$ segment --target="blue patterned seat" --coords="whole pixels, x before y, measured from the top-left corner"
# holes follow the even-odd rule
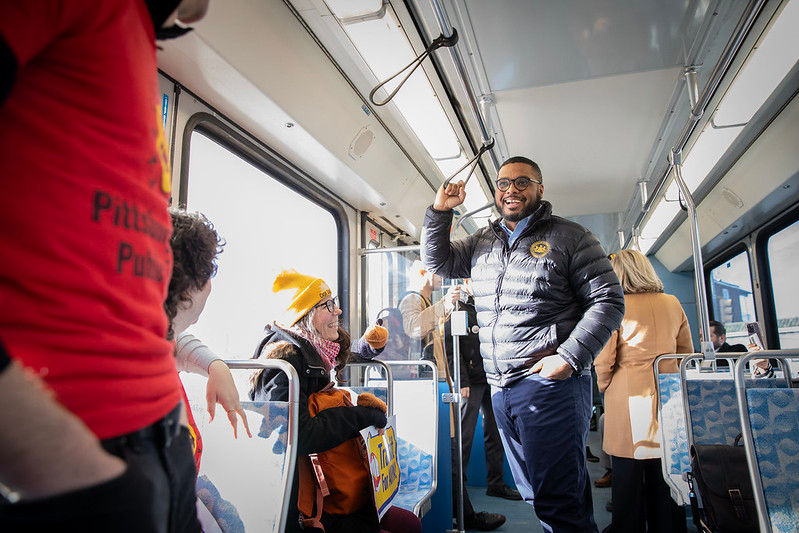
[[[707,377],[689,377],[686,381],[686,389],[690,406],[693,436],[695,444],[733,444],[736,436],[741,432],[733,379],[731,373],[722,371]],[[671,488],[675,501],[684,505],[688,504],[688,485],[683,479],[683,473],[690,470],[690,458],[685,421],[680,375],[675,373],[658,374],[660,408],[664,469],[668,476],[667,482]],[[781,379],[757,379],[757,387],[768,388],[786,387],[786,382]]]
[[[747,390],[748,410],[757,461],[770,522],[774,532],[799,532],[799,389],[778,389],[758,388]]]
[[[681,475],[690,469],[690,460],[688,448],[680,375],[676,373],[658,374],[662,447],[662,456],[664,471],[667,475],[667,483],[671,489],[672,495],[677,502],[683,505],[688,505],[688,486]]]
[[[716,379],[688,379],[686,388],[691,409],[692,430],[695,444],[720,444],[733,445],[737,435],[741,433],[741,427],[737,404],[734,382],[731,375],[727,373]],[[787,383],[782,379],[757,379],[756,384],[759,389],[785,387]],[[747,384],[751,384],[753,380],[747,380]]]
[[[398,493],[393,503],[399,507],[414,512],[418,512],[418,507],[429,495],[433,486],[433,459],[431,455],[401,438],[397,438],[397,452],[400,469],[400,485]]]

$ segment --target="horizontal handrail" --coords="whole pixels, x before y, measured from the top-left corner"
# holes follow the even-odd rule
[[[387,383],[386,387],[387,389],[387,414],[389,415],[393,414],[393,376],[390,368],[386,364],[385,362],[378,360],[370,360],[368,361],[363,361],[348,363],[346,367],[348,368],[357,367],[355,368],[362,367],[367,369],[371,367],[375,367],[383,369],[385,372]],[[363,379],[364,386],[366,386],[366,374],[365,372]]]

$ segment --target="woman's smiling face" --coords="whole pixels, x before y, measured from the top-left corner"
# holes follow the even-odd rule
[[[339,317],[343,312],[338,306],[335,298],[327,297],[315,306],[315,313],[312,320],[312,324],[321,337],[329,341],[336,341],[338,338]]]

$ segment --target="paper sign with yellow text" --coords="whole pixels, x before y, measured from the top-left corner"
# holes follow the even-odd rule
[[[395,426],[395,416],[388,416],[388,423],[382,435],[374,425],[360,431],[366,445],[367,456],[370,468],[371,485],[378,514],[381,519],[391,504],[398,492],[400,481],[400,471],[397,456],[397,448]]]

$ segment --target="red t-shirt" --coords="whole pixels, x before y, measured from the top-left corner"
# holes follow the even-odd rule
[[[165,340],[167,321],[162,307],[172,268],[170,244],[171,224],[167,209],[170,177],[157,93],[155,44],[152,24],[143,0],[80,0],[24,1],[0,2],[0,33],[18,62],[17,78],[6,101],[0,104],[0,337],[12,357],[41,376],[51,386],[60,402],[77,415],[102,439],[141,429],[166,415],[181,399],[171,342]]]

